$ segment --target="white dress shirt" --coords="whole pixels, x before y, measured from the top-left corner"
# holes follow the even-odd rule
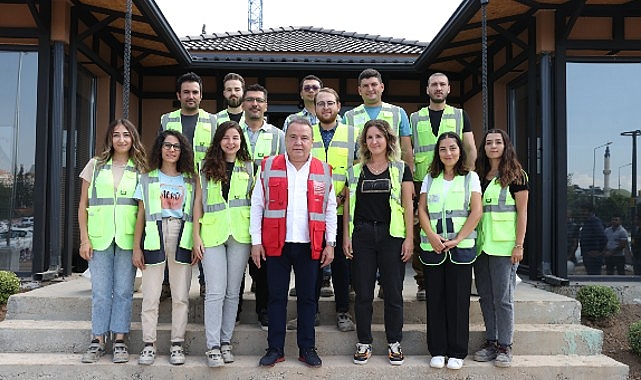
[[[288,187],[288,198],[286,216],[286,234],[285,241],[292,243],[310,243],[308,218],[307,197],[307,182],[309,175],[311,155],[305,164],[298,171],[291,163],[285,152]],[[262,244],[262,222],[265,204],[264,191],[262,183],[262,174],[259,170],[259,176],[251,198],[250,219],[250,232],[253,245]],[[332,242],[336,242],[337,218],[336,210],[337,206],[335,193],[331,187],[328,196],[325,217],[326,230],[325,239]]]

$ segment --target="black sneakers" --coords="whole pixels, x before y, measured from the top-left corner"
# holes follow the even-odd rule
[[[262,366],[273,367],[276,363],[281,362],[285,360],[282,349],[272,348],[268,348],[266,353],[260,360],[258,365]]]
[[[310,367],[318,368],[322,366],[322,361],[318,355],[315,348],[309,348],[305,349],[299,349],[299,361],[306,363]]]

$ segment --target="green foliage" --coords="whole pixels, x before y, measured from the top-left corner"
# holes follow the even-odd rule
[[[629,329],[628,336],[628,341],[631,347],[633,352],[638,355],[641,355],[641,319],[631,325]]]
[[[598,285],[588,285],[580,288],[575,298],[582,304],[582,316],[594,321],[608,319],[619,313],[620,309],[620,302],[615,292],[610,287]]]
[[[0,304],[6,304],[10,295],[18,293],[20,289],[20,280],[15,273],[7,271],[0,271]]]

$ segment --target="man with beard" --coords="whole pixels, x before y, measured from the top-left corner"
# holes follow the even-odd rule
[[[245,89],[245,83],[244,79],[241,75],[234,73],[228,73],[223,79],[223,95],[228,108],[221,111],[216,114],[217,121],[217,125],[219,125],[226,121],[233,120],[240,124],[238,125],[243,125],[244,121],[243,114],[242,101]]]
[[[158,134],[167,129],[180,131],[193,146],[194,158],[194,163],[197,169],[200,162],[204,157],[217,128],[216,120],[216,116],[200,109],[200,103],[202,99],[202,79],[196,74],[192,72],[188,72],[177,79],[176,88],[176,95],[181,104],[181,108],[165,114],[161,115],[161,126]],[[170,296],[168,273],[166,270],[161,295],[161,300]],[[200,294],[205,295],[205,282],[201,264],[199,262],[199,274]]]
[[[411,114],[410,119],[414,157],[414,170],[413,175],[415,186],[415,194],[419,194],[421,185],[435,154],[434,150],[438,136],[445,132],[453,132],[461,137],[467,157],[466,167],[470,170],[474,169],[477,154],[475,142],[469,117],[465,111],[446,104],[447,97],[450,92],[449,80],[444,73],[434,73],[428,78],[427,92],[429,99],[429,105]],[[422,267],[416,253],[412,260],[412,265],[416,273],[415,277],[418,287],[417,300],[425,300],[426,296],[424,286]],[[420,239],[420,224],[415,224],[415,239]],[[420,241],[415,241],[415,247],[420,247]]]
[[[244,123],[241,124],[254,165],[255,172],[264,158],[284,153],[285,147],[285,135],[283,131],[265,121],[265,113],[267,109],[267,90],[259,84],[254,84],[247,87],[244,95],[242,107],[244,111]],[[256,311],[260,326],[263,330],[268,331],[269,321],[267,311],[268,296],[266,266],[261,264],[259,268],[253,260],[249,260],[249,272],[255,285]]]
[[[334,260],[331,264],[331,274],[334,286],[336,313],[336,325],[339,330],[345,332],[354,330],[355,326],[349,313],[349,300],[350,266],[342,250],[343,236],[343,223],[342,219],[346,188],[345,187],[347,170],[354,165],[357,149],[357,140],[361,130],[340,122],[339,112],[341,107],[340,99],[338,93],[333,89],[325,87],[319,90],[315,97],[315,113],[319,123],[313,126],[313,135],[312,156],[329,164],[332,168],[333,185],[337,204],[337,233]],[[317,314],[316,320],[318,323],[318,302],[321,286],[324,281],[323,276],[319,276],[316,292]],[[288,322],[287,330],[297,330],[297,319]]]

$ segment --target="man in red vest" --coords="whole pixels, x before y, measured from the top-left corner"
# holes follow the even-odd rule
[[[272,366],[276,363],[284,360],[284,345],[285,341],[288,293],[291,270],[293,266],[297,293],[297,312],[298,316],[297,339],[299,350],[299,360],[312,367],[320,367],[322,363],[315,350],[316,283],[320,268],[332,263],[336,241],[336,199],[332,184],[331,166],[311,156],[313,134],[312,127],[307,119],[296,117],[289,124],[285,138],[286,153],[264,159],[261,164],[260,181],[255,186],[251,201],[250,231],[252,238],[251,256],[255,264],[260,267],[262,258],[267,267],[269,331],[267,352],[259,361],[260,366]]]

